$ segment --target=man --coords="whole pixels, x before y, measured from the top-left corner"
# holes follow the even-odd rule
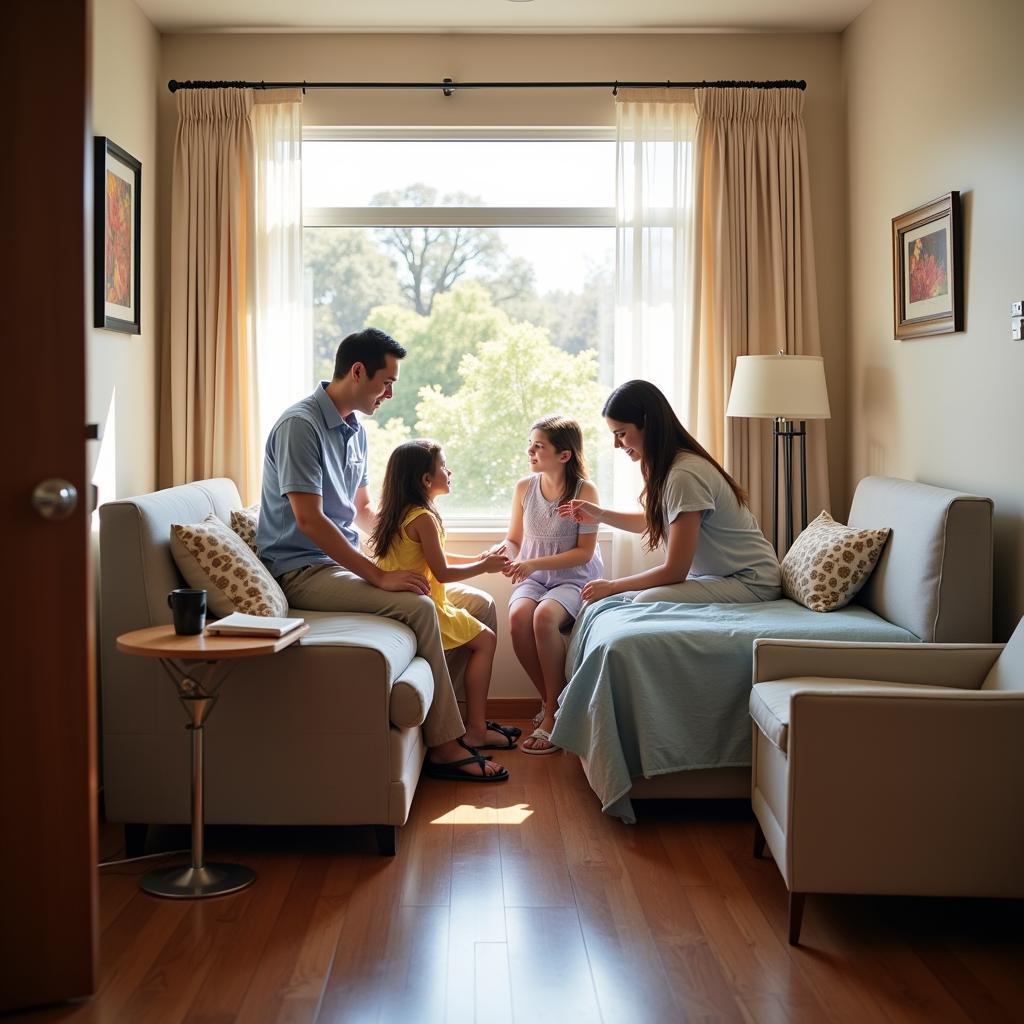
[[[466,731],[459,711],[426,578],[411,571],[384,572],[360,552],[355,524],[370,534],[376,518],[368,487],[366,434],[355,413],[372,415],[392,394],[406,350],[385,332],[370,328],[344,338],[337,351],[334,377],[283,413],[271,431],[266,446],[257,544],[261,557],[293,606],[311,610],[350,611],[385,615],[407,624],[417,636],[417,653],[429,663],[434,679],[434,698],[422,728],[428,748],[428,775],[494,783],[509,778],[505,767],[479,756],[462,738]],[[450,597],[493,628],[496,621],[493,600],[471,588],[449,587]]]

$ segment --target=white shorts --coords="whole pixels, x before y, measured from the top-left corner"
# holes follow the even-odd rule
[[[565,583],[549,588],[535,581],[528,579],[516,585],[511,594],[509,601],[510,605],[518,599],[527,599],[539,603],[544,600],[553,600],[560,604],[568,613],[573,620],[579,613],[582,602],[580,585]]]

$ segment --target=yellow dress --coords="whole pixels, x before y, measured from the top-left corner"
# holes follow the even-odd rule
[[[457,607],[448,600],[444,584],[437,580],[427,564],[421,543],[406,534],[406,527],[421,515],[430,515],[429,510],[423,507],[411,507],[403,516],[398,532],[385,555],[378,560],[379,567],[386,571],[404,570],[418,572],[427,578],[430,589],[430,595],[436,606],[444,651],[462,646],[481,632],[483,625],[467,611]],[[442,550],[445,545],[445,532],[439,518],[433,517],[439,531]]]

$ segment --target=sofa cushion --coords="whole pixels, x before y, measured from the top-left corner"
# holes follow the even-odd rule
[[[245,508],[232,510],[230,516],[230,527],[246,544],[253,552],[257,554],[256,535],[259,513],[259,505],[257,504]]]
[[[840,695],[854,691],[858,694],[929,694],[942,693],[945,688],[874,680],[842,679],[827,677],[807,676],[754,684],[749,703],[750,715],[763,735],[784,753],[788,753],[788,733],[791,715],[792,697],[799,692],[807,692]],[[866,747],[870,745],[870,736],[863,736]]]
[[[170,547],[175,563],[190,586],[207,590],[210,614],[220,617],[236,611],[263,616],[282,616],[287,613],[288,603],[283,591],[257,557],[236,534],[212,513],[196,524],[171,524]]]
[[[302,617],[310,629],[298,642],[304,647],[315,646],[363,647],[378,651],[385,661],[387,686],[394,686],[416,655],[416,638],[412,630],[405,624],[381,615],[367,613],[311,611],[291,608],[291,615]]]
[[[877,562],[883,546],[890,532],[888,528],[874,529],[854,529],[835,522],[827,511],[823,511],[797,538],[782,561],[783,593],[813,611],[826,612],[844,607],[863,586]]]

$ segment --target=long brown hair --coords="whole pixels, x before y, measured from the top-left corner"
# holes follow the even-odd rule
[[[588,479],[587,468],[583,453],[583,442],[581,428],[575,420],[558,415],[550,415],[539,420],[533,424],[531,430],[538,430],[543,433],[557,453],[569,451],[571,456],[565,465],[564,490],[559,503],[574,499],[580,481]]]
[[[748,496],[743,489],[682,425],[665,396],[655,385],[643,380],[631,380],[617,387],[608,398],[602,410],[602,416],[645,429],[641,465],[645,486],[640,498],[644,510],[647,527],[644,534],[648,547],[653,550],[667,537],[668,527],[664,520],[663,499],[665,482],[670,468],[680,451],[691,452],[712,464],[726,481],[741,505],[748,506]]]
[[[442,453],[441,445],[433,440],[417,439],[402,443],[393,450],[387,462],[376,523],[369,542],[372,553],[378,560],[385,556],[399,532],[403,516],[411,507],[426,508],[440,523],[441,519],[423,484],[423,476],[435,472]]]

